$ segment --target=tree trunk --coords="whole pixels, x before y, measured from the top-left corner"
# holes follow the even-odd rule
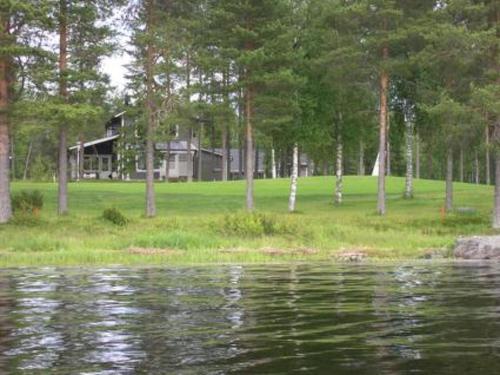
[[[79,159],[77,174],[77,181],[79,181],[83,179],[84,171],[83,165],[84,157],[84,141],[83,136],[84,135],[80,134],[79,139],[79,146],[77,150],[78,154],[78,161]]]
[[[67,124],[60,124],[59,135],[59,146],[58,169],[58,215],[64,215],[68,213],[67,180]],[[63,102],[67,102],[68,98],[66,70],[67,72],[67,40],[68,36],[67,27],[67,5],[66,0],[60,0],[59,29],[60,46],[59,57],[59,94]]]
[[[170,140],[168,137],[167,141],[167,145],[166,150],[164,157],[165,165],[166,165],[165,172],[165,178],[164,182],[167,183],[169,182],[170,172]]]
[[[409,199],[413,198],[413,160],[414,138],[414,130],[413,121],[410,117],[405,119],[406,131],[406,174],[405,187],[404,198]]]
[[[388,108],[387,110],[386,131],[386,164],[387,176],[391,176],[392,173],[391,168],[391,148],[389,135],[390,133],[390,116]]]
[[[365,153],[365,146],[363,141],[360,141],[359,144],[359,158],[358,175],[363,176],[365,175],[365,159],[364,161]]]
[[[245,144],[243,130],[244,125],[243,122],[244,105],[244,100],[243,95],[241,87],[238,91],[238,178],[241,179],[243,178],[243,160]],[[242,78],[240,73],[239,80],[243,79]]]
[[[273,147],[271,150],[271,169],[272,179],[276,179],[277,177],[276,165],[275,154],[275,150]]]
[[[148,38],[146,49],[146,64],[145,75],[146,83],[146,108],[147,118],[146,141],[146,217],[154,217],[156,214],[156,207],[154,185],[154,143],[155,121],[155,110],[153,86],[153,79],[154,74],[153,70],[154,58],[154,53],[152,43],[152,34],[154,10],[153,9],[155,0],[148,0],[146,4],[147,20],[146,27],[146,31]]]
[[[432,148],[429,146],[427,150],[427,167],[428,171],[427,172],[427,177],[428,179],[432,179],[433,177],[433,161],[432,152]]]
[[[476,150],[475,155],[474,163],[475,177],[475,183],[478,184],[480,183],[480,166],[478,153]]]
[[[259,149],[257,145],[255,143],[254,154],[254,170],[254,178],[257,179],[259,178]]]
[[[191,126],[188,128],[187,147],[187,161],[186,170],[187,178],[187,182],[190,183],[193,181],[193,161],[192,148],[193,130]],[[201,153],[199,149],[197,153]]]
[[[8,95],[9,91],[8,72],[8,63],[7,58],[0,55],[0,223],[5,223],[9,221],[12,215],[11,201],[10,196],[10,185],[9,162],[9,128],[7,112],[9,102]],[[0,19],[3,28],[0,32],[6,33],[8,26],[7,20]]]
[[[289,202],[288,209],[290,213],[295,212],[296,202],[297,187],[298,175],[298,165],[299,163],[298,146],[296,142],[293,147],[293,151],[291,181],[290,189]]]
[[[336,152],[336,179],[335,196],[334,203],[339,206],[342,202],[343,194],[343,142],[341,133],[340,126],[337,129],[337,134],[336,138],[337,143]]]
[[[190,183],[193,181],[193,162],[192,147],[193,130],[190,124],[188,129],[187,144],[187,164],[186,166],[187,182]],[[186,58],[186,103],[189,107],[190,103],[190,96],[191,66],[190,55],[188,51]],[[197,151],[201,154],[201,149]]]
[[[202,146],[203,128],[203,124],[200,124],[199,132],[198,137],[198,158],[197,175],[197,179],[200,183],[201,182],[203,177],[202,173],[203,161]]]
[[[379,165],[378,188],[378,194],[377,211],[379,215],[385,215],[386,211],[385,184],[386,162],[385,164],[386,159],[387,123],[387,111],[388,103],[387,99],[389,82],[389,76],[387,71],[383,70],[380,75],[380,101],[379,124]],[[383,58],[385,61],[388,57],[388,47],[383,47]]]
[[[495,176],[494,200],[493,229],[500,229],[500,148],[500,118],[496,116],[492,131],[493,143],[494,148]],[[495,47],[492,55],[494,63],[496,75],[496,84],[500,85],[500,66],[498,63],[498,55],[499,49]],[[492,17],[496,25],[496,31],[497,41],[500,34],[500,29],[497,24],[500,24],[500,8],[497,6],[493,8],[494,12],[494,17]],[[490,167],[488,159],[487,168]]]
[[[15,181],[16,177],[16,161],[15,144],[15,140],[14,133],[12,128],[9,129],[10,141],[11,150],[10,152],[11,164],[10,168],[12,169],[10,171],[11,175],[11,181]],[[9,124],[10,126],[10,121]]]
[[[238,168],[239,174],[239,179],[242,179],[244,175],[244,168],[243,164],[244,154],[244,148],[243,144],[240,144],[238,152],[239,152]],[[241,140],[240,141],[240,143],[243,143]]]
[[[230,153],[229,124],[230,120],[229,120],[228,116],[223,116],[226,120],[222,128],[222,181],[227,181],[230,171],[230,164],[229,166],[230,157],[229,153]],[[223,98],[225,106],[225,110],[230,111],[229,97],[229,93],[228,89],[229,85],[229,74],[228,69],[223,71]]]
[[[490,150],[489,127],[487,126],[485,130],[485,145],[486,149],[485,154],[486,152],[485,168],[486,180],[486,184],[489,185],[491,184],[491,169]]]
[[[24,170],[23,175],[23,180],[27,180],[30,162],[31,160],[32,149],[33,141],[31,140],[29,144],[25,162]]]
[[[231,149],[232,145],[231,142],[231,138],[230,129],[228,128],[227,138],[226,145],[226,149],[225,153],[226,155],[226,167],[228,176],[228,180],[232,178],[231,173]]]
[[[450,147],[447,152],[447,157],[446,180],[446,193],[445,206],[446,212],[451,212],[453,208],[453,152]]]
[[[12,215],[12,210],[10,192],[9,152],[9,121],[7,113],[9,102],[9,90],[10,86],[9,77],[9,58],[5,55],[0,55],[0,223],[5,223],[9,221]],[[4,13],[0,13],[0,38],[3,40],[8,38],[9,23],[8,16]]]
[[[500,151],[497,146],[494,150],[495,174],[494,202],[493,225],[493,229],[500,229]],[[498,146],[498,142],[500,139],[500,123],[496,123],[493,136],[494,137],[495,145]]]
[[[415,170],[415,175],[416,179],[420,179],[420,164],[421,164],[420,160],[421,156],[420,149],[420,138],[417,132],[416,134],[416,140],[415,138],[416,145],[415,149],[416,147],[415,153],[416,151]]]
[[[253,101],[253,87],[247,87],[245,94],[245,142],[246,149],[245,156],[246,197],[246,209],[250,212],[254,210],[254,179],[253,156],[253,132],[252,121],[253,107],[252,109]]]
[[[227,181],[228,179],[228,129],[226,124],[224,124],[222,130],[222,181]]]
[[[460,147],[459,164],[459,180],[460,182],[464,182],[464,153],[463,146]]]

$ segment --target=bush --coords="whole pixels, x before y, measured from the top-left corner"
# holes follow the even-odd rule
[[[40,212],[43,207],[43,194],[37,190],[32,191],[22,191],[18,193],[13,194],[11,198],[12,200],[12,208],[14,213],[23,216],[31,216],[38,217]]]
[[[119,210],[116,208],[108,208],[103,211],[103,213],[102,217],[106,220],[114,224],[119,226],[123,226],[127,225],[129,221],[127,217]]]
[[[225,215],[221,224],[217,226],[223,234],[250,237],[256,237],[266,235],[289,234],[297,234],[299,228],[295,223],[290,220],[281,219],[274,215],[261,213],[239,213],[237,214],[233,214]]]

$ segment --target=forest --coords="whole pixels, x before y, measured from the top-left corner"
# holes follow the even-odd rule
[[[58,181],[57,213],[64,216],[72,209],[68,202],[68,146],[100,136],[106,120],[125,109],[134,119],[141,152],[145,153],[145,217],[157,215],[154,168],[156,143],[170,141],[173,126],[182,128],[188,138],[188,148],[195,132],[204,148],[221,149],[221,180],[228,180],[229,148],[238,148],[244,156],[246,210],[254,211],[255,154],[266,149],[266,176],[290,178],[289,211],[295,212],[300,154],[314,161],[314,175],[335,175],[331,191],[332,203],[343,205],[344,175],[369,175],[376,164],[377,186],[376,213],[385,216],[387,209],[386,176],[403,176],[405,181],[400,193],[408,201],[420,193],[414,187],[414,179],[446,180],[446,188],[440,204],[445,212],[454,211],[454,182],[494,185],[492,228],[500,228],[500,24],[500,4],[494,0],[86,0],[0,0],[0,224],[12,219],[11,180]],[[125,88],[114,88],[102,66],[104,58],[121,53],[129,56]]]

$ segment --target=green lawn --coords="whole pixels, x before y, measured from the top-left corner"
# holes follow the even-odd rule
[[[373,258],[419,258],[431,250],[449,248],[458,235],[492,233],[489,228],[492,205],[492,187],[455,183],[455,206],[475,208],[476,213],[450,215],[443,220],[440,210],[444,199],[444,182],[421,180],[415,182],[415,198],[407,201],[402,198],[404,178],[387,178],[388,212],[384,218],[375,215],[376,199],[376,179],[371,177],[346,177],[344,184],[345,193],[343,206],[332,205],[334,180],[331,176],[299,179],[298,202],[298,213],[291,215],[287,213],[289,180],[258,180],[255,187],[257,211],[265,213],[278,229],[271,235],[252,235],[246,216],[243,212],[245,182],[179,183],[157,183],[156,188],[158,217],[154,219],[143,218],[144,183],[93,182],[71,183],[69,189],[70,216],[59,218],[55,215],[57,185],[50,183],[13,183],[13,191],[38,189],[44,193],[45,205],[39,223],[32,224],[20,222],[0,226],[0,266],[41,265],[186,264],[232,262],[279,262],[293,260],[318,260],[333,259],[338,251],[361,250]],[[101,218],[102,210],[108,207],[117,207],[131,220],[127,227],[118,227]]]

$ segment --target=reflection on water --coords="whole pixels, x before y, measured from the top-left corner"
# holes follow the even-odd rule
[[[335,266],[331,265],[236,266],[185,268],[30,269],[0,270],[0,374],[59,373],[63,374],[202,373],[216,374],[233,373],[316,373],[395,374],[412,372],[426,374],[500,374],[500,264],[451,263],[443,264]]]

